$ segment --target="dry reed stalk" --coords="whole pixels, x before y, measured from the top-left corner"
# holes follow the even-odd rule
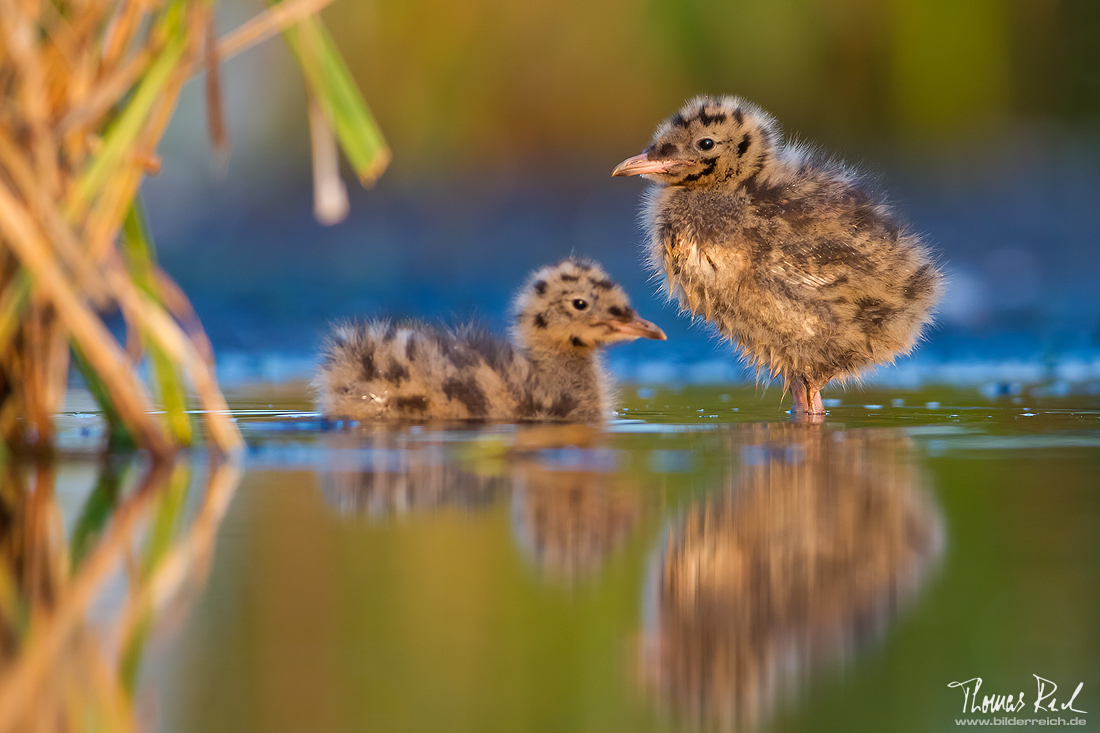
[[[60,599],[62,583],[68,569],[64,562],[64,554],[58,550],[63,546],[62,523],[54,492],[55,471],[52,465],[42,462],[35,466],[34,489],[27,504],[24,520],[23,551],[24,566],[23,589],[33,616],[36,609],[52,609]]]
[[[285,0],[277,5],[270,7],[218,41],[218,56],[224,61],[282,32],[307,17],[316,14],[334,0]]]
[[[148,65],[151,58],[151,52],[147,49],[143,49],[105,78],[81,100],[80,104],[71,108],[57,125],[60,133],[65,134],[71,130],[93,126],[102,118],[126,91],[133,87]]]
[[[186,295],[174,280],[164,271],[157,268],[154,274],[160,294],[165,306],[176,320],[180,323],[203,359],[209,366],[214,367],[213,350],[209,340],[189,300]]]
[[[114,405],[139,443],[158,456],[169,456],[174,450],[161,425],[152,418],[153,407],[147,391],[133,373],[117,343],[99,318],[92,313],[59,271],[44,238],[37,232],[30,216],[4,186],[0,184],[0,230],[5,242],[15,253],[36,283],[39,290],[50,300],[74,340],[80,347],[113,396]]]
[[[105,659],[99,644],[90,634],[82,633],[76,639],[78,669],[86,671],[87,679],[92,689],[89,691],[98,703],[96,707],[102,710],[104,721],[103,729],[115,733],[129,733],[137,729],[132,715],[129,696],[120,681],[116,669]],[[79,707],[72,719],[71,731],[87,727],[87,711],[90,706],[85,705]]]
[[[144,332],[151,335],[176,363],[182,365],[194,380],[194,386],[209,423],[208,427],[216,445],[226,452],[234,452],[243,447],[243,441],[230,415],[228,406],[217,386],[213,371],[178,324],[167,315],[152,299],[142,295],[118,265],[106,270],[108,281],[112,286],[124,314]]]
[[[346,218],[350,208],[347,190],[339,174],[339,155],[335,135],[317,101],[310,95],[307,105],[312,154],[314,191],[314,214],[317,220],[323,224],[335,224]]]
[[[204,22],[205,33],[203,46],[206,77],[205,95],[207,111],[209,137],[215,153],[224,154],[228,143],[223,111],[220,75],[220,59],[218,51],[215,23],[212,13],[207,12]]]
[[[138,445],[161,457],[171,455],[177,444],[189,440],[182,381],[190,381],[203,408],[209,441],[224,453],[243,445],[214,379],[209,343],[186,299],[171,280],[158,275],[147,235],[129,243],[129,254],[149,261],[141,271],[119,267],[118,238],[124,222],[136,209],[135,197],[144,177],[160,169],[156,149],[175,108],[182,85],[197,71],[205,70],[210,133],[215,150],[226,146],[219,66],[223,60],[282,31],[303,68],[311,101],[318,216],[326,224],[344,217],[347,206],[335,151],[337,141],[364,185],[380,175],[390,157],[386,145],[316,13],[331,0],[288,0],[275,4],[222,39],[215,39],[214,6],[207,0],[46,0],[42,3],[0,0],[0,91],[7,103],[0,107],[0,428],[6,441],[49,444],[52,416],[63,402],[69,363],[66,344],[72,342],[90,387],[108,416],[119,421]],[[128,359],[145,353],[155,366],[155,386],[165,403],[168,425],[152,415],[152,400]],[[120,305],[129,334],[127,351],[108,332],[97,313]]]

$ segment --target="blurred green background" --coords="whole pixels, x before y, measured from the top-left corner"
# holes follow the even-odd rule
[[[1096,42],[1100,8],[1093,2],[962,2],[907,0],[775,0],[767,2],[508,2],[501,0],[375,2],[340,0],[324,14],[395,147],[394,177],[406,183],[476,173],[534,178],[547,171],[567,176],[603,175],[613,163],[640,148],[658,122],[695,93],[734,93],[750,98],[776,114],[789,130],[854,158],[889,149],[921,159],[942,157],[945,146],[986,147],[1017,135],[1039,155],[1066,134],[1094,135],[1100,107],[1100,51]],[[270,134],[281,139],[301,135],[301,120],[294,117],[273,115]],[[288,97],[301,91],[285,87]]]

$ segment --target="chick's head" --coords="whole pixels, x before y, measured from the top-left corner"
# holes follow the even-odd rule
[[[778,123],[768,114],[754,104],[733,96],[700,96],[689,101],[677,112],[659,125],[651,143],[642,153],[620,163],[613,171],[613,176],[640,175],[654,181],[674,186],[697,187],[727,184],[733,186],[759,171],[769,159],[779,140]]]
[[[515,298],[513,309],[514,323],[512,330],[514,341],[522,347],[539,351],[585,352],[614,342],[644,338],[666,340],[664,332],[654,324],[637,316],[622,288],[610,279],[602,268],[594,262],[569,257],[554,265],[544,267],[533,273]]]

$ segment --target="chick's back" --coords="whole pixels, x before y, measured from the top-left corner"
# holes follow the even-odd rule
[[[324,414],[362,420],[417,418],[453,419],[457,420],[507,418],[515,413],[516,400],[508,379],[519,377],[524,365],[510,345],[474,327],[467,327],[454,332],[421,324],[402,326],[390,321],[368,321],[341,324],[334,329],[324,345],[321,367],[313,383],[319,408]]]

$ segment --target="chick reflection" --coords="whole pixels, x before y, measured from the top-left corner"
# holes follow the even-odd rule
[[[594,574],[610,554],[624,543],[636,526],[641,510],[638,492],[616,484],[613,475],[601,470],[555,470],[540,462],[526,461],[517,466],[513,500],[513,525],[518,545],[549,579],[568,584]]]
[[[508,489],[509,479],[502,473],[498,458],[492,447],[456,457],[448,444],[420,441],[408,433],[379,431],[366,443],[354,434],[335,434],[329,437],[331,465],[322,475],[322,491],[327,501],[340,513],[363,513],[376,517],[432,510],[447,506],[475,509],[490,505],[497,496]]]
[[[641,511],[639,496],[617,473],[617,453],[601,446],[602,434],[584,426],[528,426],[511,435],[459,444],[428,442],[406,432],[375,431],[364,443],[362,434],[335,434],[330,436],[331,458],[328,470],[322,473],[322,492],[337,512],[383,517],[395,514],[435,511],[444,507],[487,508],[499,498],[511,496],[513,537],[521,552],[551,581],[569,584],[594,574],[636,528]]]
[[[855,645],[881,633],[896,610],[912,597],[942,545],[942,522],[937,509],[922,488],[904,435],[890,431],[832,431],[820,425],[765,424],[730,433],[730,452],[740,455],[740,468],[729,472],[721,491],[691,508],[669,535],[652,569],[642,654],[643,679],[655,696],[691,722],[715,724],[726,730],[761,723],[811,669],[829,661],[843,659]]]

